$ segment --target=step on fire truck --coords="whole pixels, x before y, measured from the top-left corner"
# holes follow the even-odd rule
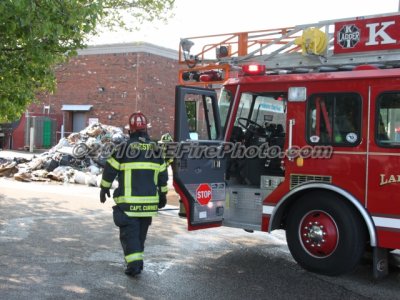
[[[176,90],[175,139],[180,148],[173,164],[174,185],[186,212],[189,230],[224,226],[269,232],[279,229],[285,229],[288,246],[295,260],[305,269],[322,274],[337,275],[352,271],[367,250],[372,251],[374,277],[384,277],[388,271],[388,252],[400,247],[400,14],[386,14],[382,15],[327,21],[287,28],[180,39],[179,62],[186,65],[179,72],[180,83]],[[200,43],[199,51],[192,50]]]

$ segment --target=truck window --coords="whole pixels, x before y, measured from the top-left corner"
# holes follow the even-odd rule
[[[361,140],[361,113],[362,103],[361,98],[358,94],[352,93],[335,93],[333,94],[315,94],[310,97],[308,102],[307,119],[307,139],[308,143],[313,144],[344,146],[355,146],[359,144]]]
[[[223,133],[225,133],[226,124],[228,117],[227,119],[230,109],[230,108],[232,97],[232,93],[229,91],[223,88],[221,91],[218,104],[219,108],[220,117],[221,121],[221,125],[223,126]]]
[[[190,139],[193,140],[216,140],[218,136],[216,129],[214,111],[212,107],[212,102],[211,98],[207,97],[203,97],[196,95],[192,95],[188,94],[187,98],[185,98],[185,103],[188,120]]]
[[[237,118],[245,118],[255,122],[260,125],[264,126],[266,122],[267,123],[281,124],[285,127],[286,113],[286,103],[285,101],[287,97],[285,93],[262,94],[258,94],[242,93],[237,114]],[[237,119],[235,125],[238,125]]]
[[[260,95],[256,96],[253,110],[251,120],[259,124],[265,124],[265,122],[272,122],[276,124],[281,124],[285,126],[286,115],[285,114],[285,104],[286,96],[282,94],[283,95]]]
[[[243,93],[241,96],[237,114],[237,119],[240,118],[249,118],[249,114],[253,97],[252,95],[247,93]],[[238,126],[238,122],[236,119],[235,126]]]
[[[396,92],[392,93],[386,93],[382,95],[378,98],[377,105],[377,114],[375,128],[375,135],[377,144],[383,147],[400,147],[400,92]]]

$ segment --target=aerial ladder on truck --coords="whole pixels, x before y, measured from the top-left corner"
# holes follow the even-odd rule
[[[360,32],[356,22],[366,17],[360,17],[322,21],[313,23],[281,28],[243,32],[202,36],[182,38],[179,45],[179,64],[186,66],[181,68],[179,72],[179,84],[205,86],[210,83],[220,84],[229,78],[240,75],[242,65],[252,63],[264,65],[268,74],[323,72],[342,71],[351,70],[360,65],[368,64],[380,68],[391,68],[400,66],[399,50],[394,51],[396,42],[384,29],[389,29],[391,23],[381,24],[371,27],[369,33],[372,37]],[[381,43],[362,48],[360,41],[364,38],[375,38],[380,39]],[[348,26],[348,20],[355,20],[354,25]],[[382,14],[375,17],[386,17],[394,14]],[[389,47],[381,47],[384,43]],[[367,16],[372,19],[375,16]]]
[[[181,198],[190,230],[224,226],[269,232],[278,229],[285,229],[289,248],[296,261],[307,270],[328,275],[338,275],[349,271],[357,264],[368,244],[372,250],[374,277],[384,277],[388,271],[388,251],[400,248],[400,202],[392,196],[400,194],[400,149],[400,13],[332,20],[289,27],[255,31],[182,38],[179,45],[179,84],[176,88],[174,140],[182,145],[184,154],[174,160],[174,186]],[[291,150],[295,148],[313,151],[319,147],[330,150],[329,161],[300,156],[290,157]],[[285,155],[272,157],[233,155],[235,149],[250,150],[269,148]],[[229,151],[224,155],[226,145]],[[210,158],[207,154],[217,154]]]

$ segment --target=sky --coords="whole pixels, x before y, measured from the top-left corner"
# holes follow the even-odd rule
[[[217,34],[270,29],[313,23],[320,21],[398,12],[400,0],[334,0],[330,1],[324,0],[262,0],[176,0],[174,11],[175,16],[169,20],[167,25],[160,22],[155,22],[143,24],[140,31],[132,32],[105,32],[99,36],[93,38],[89,41],[89,45],[138,42],[146,42],[178,51],[180,38]]]

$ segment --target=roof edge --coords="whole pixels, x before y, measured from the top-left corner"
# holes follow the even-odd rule
[[[93,45],[89,45],[87,48],[78,50],[78,56],[85,55],[113,54],[122,53],[148,53],[172,59],[178,60],[178,51],[171,49],[155,45],[150,43],[144,42],[134,42],[132,43],[117,43],[113,44]]]

